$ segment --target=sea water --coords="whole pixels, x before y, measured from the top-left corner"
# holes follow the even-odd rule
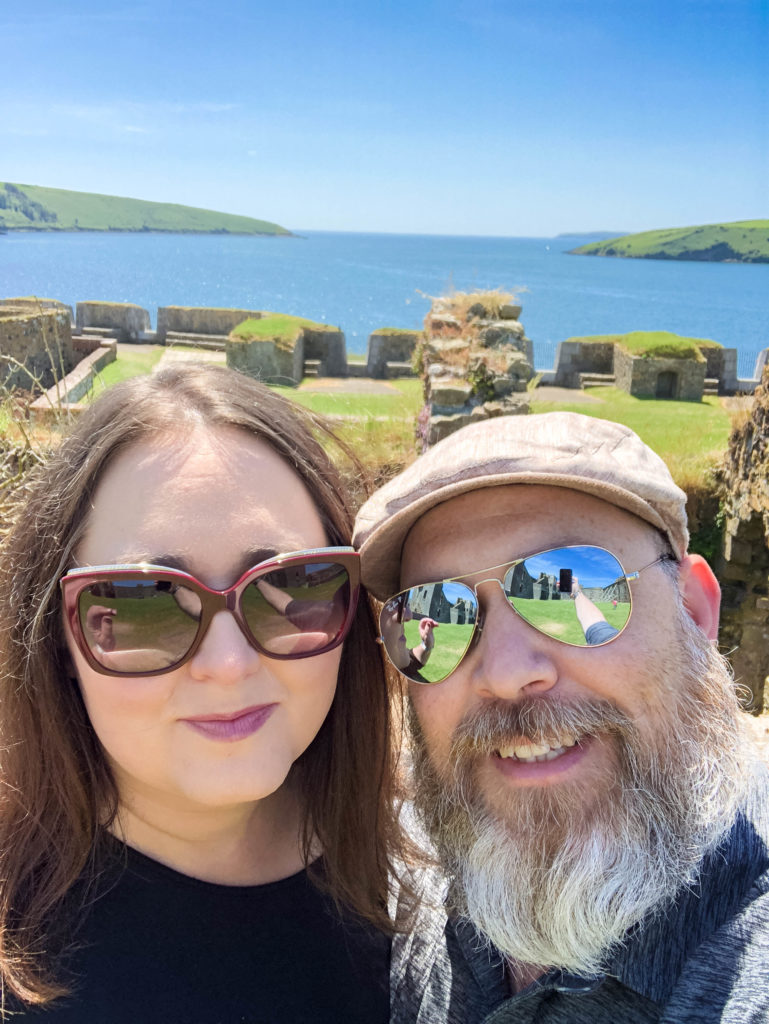
[[[314,232],[295,238],[137,233],[10,233],[0,236],[0,297],[31,295],[58,299],[71,305],[86,300],[133,302],[149,310],[154,327],[159,305],[234,307],[290,313],[340,326],[345,333],[348,353],[365,353],[369,333],[383,326],[419,328],[434,296],[453,290],[500,289],[516,291],[523,309],[521,319],[533,343],[537,369],[552,367],[558,342],[570,337],[641,330],[666,330],[689,336],[708,338],[738,350],[738,376],[752,377],[758,351],[769,346],[769,265],[616,259],[570,255],[568,251],[590,238],[505,238]]]

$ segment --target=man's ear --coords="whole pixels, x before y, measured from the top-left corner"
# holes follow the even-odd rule
[[[720,600],[720,587],[710,567],[703,557],[697,554],[687,554],[680,563],[679,586],[686,609],[693,620],[714,643],[717,639],[719,622]]]

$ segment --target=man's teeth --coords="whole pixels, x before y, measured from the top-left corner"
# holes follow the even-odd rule
[[[567,734],[550,744],[536,744],[525,741],[499,748],[498,755],[502,758],[513,758],[525,762],[541,762],[551,760],[563,754],[565,750],[576,745],[577,739],[574,735]]]

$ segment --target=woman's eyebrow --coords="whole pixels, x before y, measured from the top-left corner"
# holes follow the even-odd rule
[[[146,550],[141,552],[134,552],[129,555],[122,555],[120,561],[120,565],[150,565],[180,571],[197,578],[197,574],[190,568],[190,557],[181,554],[165,553],[150,553]],[[284,550],[272,546],[251,549],[240,558],[234,567],[233,574],[233,579],[237,579],[248,570],[264,562],[275,559]]]

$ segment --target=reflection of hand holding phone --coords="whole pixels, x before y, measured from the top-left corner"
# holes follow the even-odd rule
[[[559,591],[563,594],[571,595],[572,587],[572,570],[567,568],[562,568],[559,572]]]

